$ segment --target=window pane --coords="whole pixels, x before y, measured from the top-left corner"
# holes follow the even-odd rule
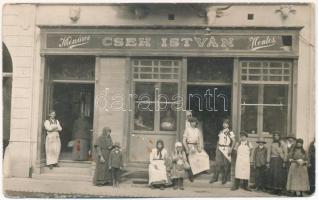
[[[287,133],[287,106],[266,106],[265,108],[264,106],[263,123],[263,132],[266,133],[271,133],[274,131],[279,131],[282,135],[286,135]]]
[[[164,101],[168,100],[166,101],[171,102],[173,101],[173,96],[177,95],[178,93],[178,84],[176,83],[162,83],[161,90],[160,96],[161,94],[160,101]]]
[[[252,85],[245,85],[243,86],[242,87],[242,96],[241,103],[244,104],[244,103],[249,104],[257,104],[258,102],[258,86]]]
[[[152,103],[135,103],[135,111],[134,126],[134,130],[153,131],[154,129],[154,104]]]
[[[171,106],[168,106],[168,109],[160,112],[160,130],[163,131],[176,131],[177,129],[177,112],[169,108]]]
[[[288,86],[286,85],[265,85],[264,88],[264,103],[267,104],[280,104],[287,105],[288,101]]]
[[[207,81],[216,82],[224,82],[231,83],[233,79],[232,77],[233,73],[233,61],[232,59],[228,59],[214,58],[215,59],[207,58],[192,58],[188,60],[188,79],[189,81],[198,82],[203,82]]]
[[[242,106],[241,109],[241,130],[251,134],[256,134],[257,132],[257,106]]]
[[[135,87],[136,101],[154,101],[155,97],[155,84],[153,83],[143,83],[137,82],[136,84],[135,82]]]

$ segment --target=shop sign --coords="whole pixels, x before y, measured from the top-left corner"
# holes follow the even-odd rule
[[[287,51],[291,48],[285,48],[282,40],[282,36],[278,35],[222,35],[188,34],[139,34],[133,33],[135,34],[47,34],[47,39],[46,48],[65,49],[101,49],[118,50],[122,49],[159,50],[198,50],[243,51]]]

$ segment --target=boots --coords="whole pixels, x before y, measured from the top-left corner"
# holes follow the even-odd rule
[[[173,189],[176,190],[178,189],[178,179],[174,179],[172,180],[173,184]]]
[[[179,188],[180,190],[184,190],[183,182],[183,178],[180,178],[178,179],[179,183],[178,182]]]
[[[239,188],[240,180],[239,179],[236,179],[235,178],[234,183],[231,189],[233,191],[238,189]]]

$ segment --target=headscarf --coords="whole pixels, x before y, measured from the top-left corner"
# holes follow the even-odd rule
[[[182,143],[180,142],[176,142],[175,145],[175,153],[178,154],[177,148],[179,147],[183,147]]]
[[[164,148],[164,142],[161,140],[157,140],[156,145],[157,152],[157,156],[159,156],[159,159],[162,159],[162,151]],[[158,144],[161,143],[161,147],[162,145],[161,149],[158,148]]]
[[[303,139],[299,138],[296,140],[296,144],[294,148],[293,147],[293,152],[292,156],[294,157],[295,151],[298,149],[300,149],[303,154],[305,154],[305,151],[303,147],[304,146],[298,147],[297,144],[300,143],[303,145],[304,142]]]

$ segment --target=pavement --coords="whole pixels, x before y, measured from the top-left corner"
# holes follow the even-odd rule
[[[187,180],[184,182],[185,190],[175,190],[172,188],[166,188],[165,190],[153,189],[149,188],[146,184],[134,184],[130,181],[125,181],[120,184],[119,188],[114,188],[111,186],[107,186],[99,187],[93,186],[91,182],[83,181],[46,180],[31,178],[3,178],[3,192],[6,197],[15,198],[21,197],[28,198],[86,198],[125,197],[135,198],[136,197],[162,197],[160,198],[167,197],[274,197],[273,195],[262,192],[251,192],[240,189],[235,191],[230,191],[231,184],[222,185],[220,182],[209,184],[207,180],[196,180],[192,183]]]

